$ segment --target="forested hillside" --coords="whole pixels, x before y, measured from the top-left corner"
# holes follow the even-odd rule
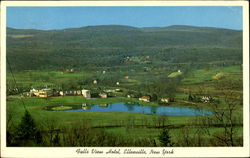
[[[13,71],[32,70],[57,70],[61,71],[68,68],[73,68],[76,70],[93,70],[105,67],[121,66],[120,68],[136,67],[137,66],[142,67],[150,65],[157,68],[167,64],[175,63],[199,65],[210,64],[230,65],[241,64],[242,60],[242,31],[214,28],[203,27],[181,26],[157,27],[139,28],[127,26],[111,25],[105,25],[103,26],[92,26],[60,30],[51,30],[47,31],[41,30],[26,30],[7,28],[7,57],[11,65]]]

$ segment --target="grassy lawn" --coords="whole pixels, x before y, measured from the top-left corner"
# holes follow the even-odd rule
[[[42,87],[43,87],[46,85],[52,85],[52,86],[56,84],[71,80],[77,80],[79,79],[88,77],[94,74],[87,72],[65,73],[56,71],[47,72],[45,71],[25,71],[23,72],[15,72],[14,75],[17,84],[21,84],[25,86]],[[7,82],[13,82],[13,78],[11,74],[9,73],[7,73],[7,78],[6,76]]]
[[[218,127],[216,128],[211,127],[211,128],[206,129],[209,131],[210,135],[206,134],[204,129],[198,128],[184,128],[170,129],[169,133],[170,131],[171,140],[175,145],[180,146],[188,146],[185,142],[185,138],[188,138],[192,140],[192,142],[189,142],[191,146],[191,144],[196,141],[197,136],[196,136],[198,131],[201,132],[200,136],[201,142],[205,144],[210,140],[208,139],[213,139],[213,135],[219,132],[223,132],[223,128]],[[159,141],[158,138],[162,131],[162,129],[156,128],[108,128],[104,130],[108,131],[107,132],[115,134],[119,134],[127,138],[136,138],[140,139],[147,138],[153,138],[158,146],[161,146]],[[236,135],[242,138],[243,134],[243,129],[244,128],[240,127],[235,129]],[[180,138],[183,139],[184,143],[180,144]]]
[[[8,35],[9,37],[18,39],[19,38],[27,38],[35,36],[33,35]]]
[[[58,107],[53,107],[52,110],[56,111],[65,110],[69,110],[73,108],[69,106],[60,106]]]
[[[235,96],[242,96],[243,92],[242,91],[242,84],[243,86],[242,77],[242,67],[240,66],[232,66],[228,67],[222,67],[211,69],[200,69],[189,72],[187,76],[181,81],[181,85],[178,88],[178,95],[185,93],[186,95],[190,93],[194,94],[205,95],[211,96],[219,98],[225,98],[225,94],[235,93]],[[233,98],[233,96],[230,97]]]
[[[182,80],[182,83],[187,84],[195,84],[209,81],[213,80],[213,76],[220,73],[224,73],[222,74],[227,78],[234,79],[238,79],[242,78],[242,70],[241,66],[231,66],[229,67],[223,67],[211,69],[201,69],[195,70],[189,73],[189,75]],[[238,78],[235,78],[236,77]]]
[[[182,72],[174,72],[168,75],[169,78],[174,78],[178,76],[182,75]]]

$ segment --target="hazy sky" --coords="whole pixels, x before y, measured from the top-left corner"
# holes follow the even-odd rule
[[[210,6],[212,7],[204,6],[190,7],[185,7],[7,7],[7,26],[9,27],[25,29],[44,29],[42,30],[71,28],[94,25],[107,25],[112,24],[125,25],[141,27],[180,25],[184,25],[203,26],[236,29],[242,29],[242,7],[237,6],[227,7],[218,7]]]

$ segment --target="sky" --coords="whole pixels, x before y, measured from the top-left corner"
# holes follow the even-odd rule
[[[200,26],[224,28],[242,30],[242,7],[238,6],[198,6],[194,7],[190,6],[184,6],[172,7],[174,6],[150,7],[104,7],[97,6],[99,7],[7,7],[7,27],[22,29],[34,29],[49,30],[70,28],[74,28],[97,25],[125,25],[137,27],[161,27],[173,25],[185,25]]]

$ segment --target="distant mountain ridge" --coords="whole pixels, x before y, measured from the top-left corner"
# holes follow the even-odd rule
[[[170,45],[178,45],[193,44],[197,45],[204,44],[221,44],[225,43],[225,40],[232,41],[232,39],[240,39],[236,37],[242,36],[242,31],[238,31],[234,30],[213,28],[176,25],[165,27],[154,27],[138,28],[129,26],[117,25],[101,25],[99,26],[89,26],[78,28],[74,28],[59,30],[51,30],[47,31],[39,30],[27,30],[7,28],[7,35],[14,40],[18,40],[12,35],[30,35],[29,38],[33,38],[35,40],[59,40],[64,41],[72,40],[74,41],[90,39],[93,40],[94,38],[98,41],[103,40],[108,37],[108,40],[115,41],[112,43],[119,47],[121,45],[116,43],[121,39],[125,40],[122,43],[131,41],[131,38],[136,39],[137,41],[133,42],[137,47],[138,39],[144,43],[152,45],[148,40],[155,39],[154,43],[157,45],[160,43]],[[188,39],[192,37],[192,40]],[[163,40],[166,43],[162,43]]]
[[[214,30],[219,31],[239,31],[241,30],[236,30],[223,28],[209,27],[200,27],[196,26],[182,25],[170,25],[172,26],[162,27],[143,27],[144,31],[201,31],[205,32],[210,31],[216,31]]]
[[[121,29],[136,30],[147,31],[149,30],[162,31],[166,30],[171,31],[194,31],[211,29],[224,30],[228,30],[241,31],[243,30],[238,30],[226,28],[210,27],[202,26],[181,25],[174,25],[158,27],[138,27],[126,25],[89,25],[91,26],[86,26],[75,28],[54,29],[49,30],[31,29],[22,29],[7,27],[7,29],[20,30],[38,31],[54,31],[67,30],[91,29],[97,29],[95,30],[102,29],[106,29],[110,30]]]
[[[230,59],[234,57],[240,60],[242,53],[240,54],[242,47],[242,31],[218,28],[202,27],[178,25],[163,27],[147,27],[141,28],[119,25],[101,25],[97,26],[89,26],[77,28],[71,28],[59,30],[47,30],[19,29],[7,28],[7,56],[16,62],[19,69],[48,67],[47,65],[43,65],[43,63],[50,63],[54,67],[59,67],[59,65],[67,65],[67,62],[80,61],[90,64],[94,58],[100,56],[104,59],[103,63],[118,61],[122,64],[123,58],[125,56],[154,55],[156,61],[164,59],[161,56],[166,56],[169,52],[169,48],[176,53],[170,55],[178,55],[179,57],[174,59],[165,57],[168,62],[174,62],[185,61],[178,52],[186,51],[193,58],[186,58],[187,62],[196,58],[192,49],[201,49],[198,54],[203,54],[209,52],[215,61],[220,60],[223,55],[221,57],[219,50],[214,51],[218,48],[223,49],[222,52],[228,54]],[[22,59],[30,63],[24,63],[14,58]]]

